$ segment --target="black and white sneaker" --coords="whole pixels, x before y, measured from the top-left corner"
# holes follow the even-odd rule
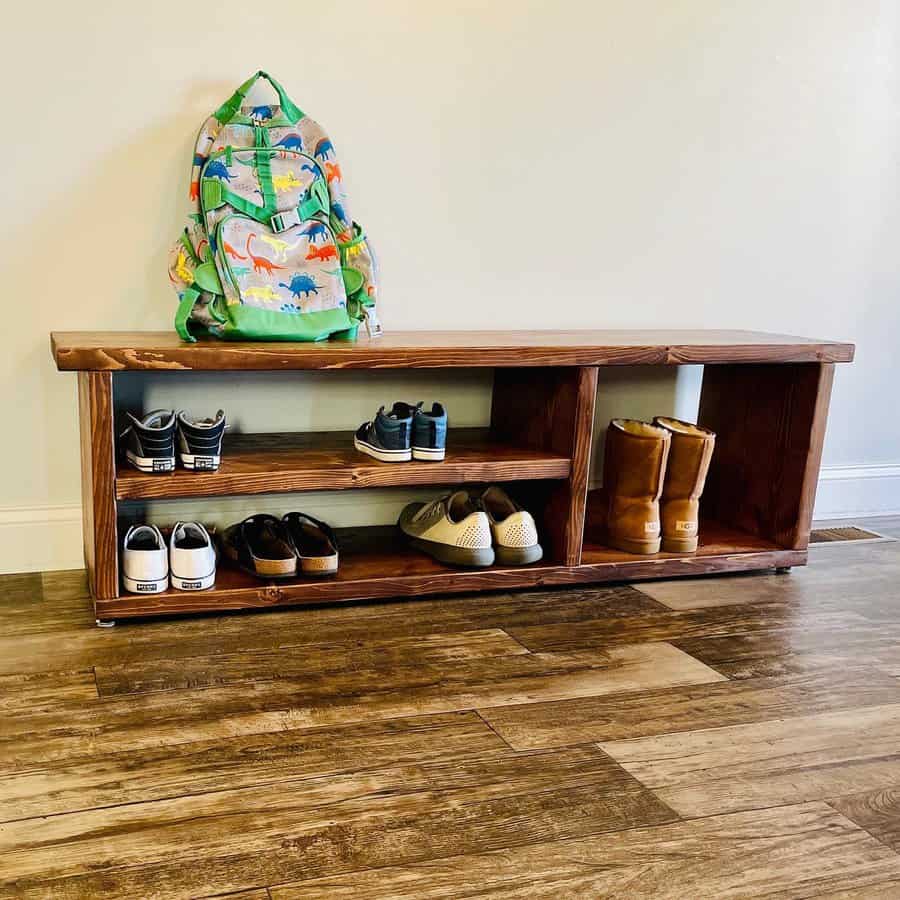
[[[177,416],[178,434],[178,451],[181,462],[185,469],[196,471],[216,471],[220,466],[222,441],[226,426],[226,419],[223,411],[219,410],[214,418],[200,419],[193,419],[184,411],[180,411]]]
[[[169,560],[165,541],[158,527],[154,525],[137,525],[129,528],[123,541],[122,564],[123,581],[125,590],[131,593],[146,594],[163,593],[169,587]]]
[[[123,443],[127,462],[139,471],[147,473],[163,473],[172,472],[175,468],[175,441],[176,419],[174,410],[153,410],[140,419],[127,412],[130,424],[121,436]]]

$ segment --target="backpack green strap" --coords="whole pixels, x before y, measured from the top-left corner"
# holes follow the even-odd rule
[[[260,77],[265,78],[270,84],[277,94],[282,113],[287,120],[293,125],[304,117],[303,113],[289,98],[280,84],[266,72],[260,70],[241,85],[229,99],[217,109],[213,116],[224,126],[229,123],[239,111],[242,104],[247,94]]]
[[[175,329],[181,339],[187,342],[196,342],[196,338],[189,332],[187,325],[190,315],[200,296],[200,292],[194,288],[190,287],[184,290],[180,296],[180,302],[175,315],[175,319],[174,323]]]

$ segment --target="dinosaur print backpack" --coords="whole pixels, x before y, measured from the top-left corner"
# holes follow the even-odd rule
[[[361,322],[372,337],[382,333],[376,311],[376,266],[364,231],[350,218],[339,164],[330,140],[319,124],[303,114],[272,77],[261,71],[250,78],[202,125],[194,154],[190,198],[197,205],[169,256],[169,274],[180,299],[174,325],[182,340],[194,342],[199,334],[230,340],[312,341],[330,338],[355,340]],[[243,106],[245,96],[260,77],[265,78],[278,94],[279,105]]]

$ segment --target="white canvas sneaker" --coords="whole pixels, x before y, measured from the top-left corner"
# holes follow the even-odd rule
[[[401,513],[398,525],[414,546],[441,562],[454,565],[477,566],[490,566],[494,561],[490,525],[486,514],[475,506],[464,489],[451,494],[446,495],[426,504],[416,503],[409,504]]]
[[[214,587],[216,574],[216,554],[210,537],[204,526],[197,522],[178,523],[174,526],[171,536],[169,552],[171,573],[171,587],[185,591],[205,590]]]
[[[532,515],[523,509],[498,486],[490,486],[480,496],[480,504],[485,511],[489,520],[497,563],[504,565],[523,565],[536,562],[542,558],[542,549],[538,541],[537,529]]]
[[[128,593],[153,594],[164,592],[169,586],[169,563],[165,540],[157,527],[150,525],[138,525],[129,527],[123,542],[122,564],[124,588]]]

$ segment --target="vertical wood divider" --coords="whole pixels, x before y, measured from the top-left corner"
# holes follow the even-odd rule
[[[84,558],[94,599],[106,600],[118,597],[118,545],[115,492],[115,459],[112,392],[113,376],[111,372],[82,371],[78,373],[79,422],[80,431]]]
[[[543,540],[549,544],[550,556],[557,564],[571,566],[580,565],[582,547],[598,370],[596,366],[495,369],[491,425],[493,432],[502,439],[531,447],[557,452],[571,458],[571,471],[567,480],[550,483],[542,518],[544,527]]]

